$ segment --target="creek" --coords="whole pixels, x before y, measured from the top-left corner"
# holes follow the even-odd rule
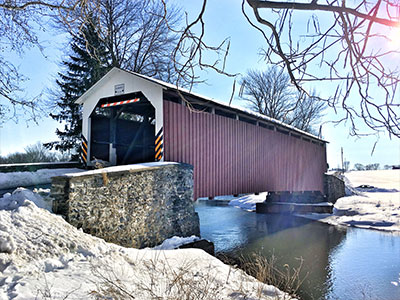
[[[232,257],[256,254],[261,255],[269,259],[274,255],[278,267],[287,264],[292,268],[298,266],[300,257],[303,261],[301,277],[305,279],[298,293],[302,300],[319,299],[333,300],[338,299],[361,299],[400,300],[400,235],[372,230],[333,226],[297,217],[286,215],[258,214],[227,205],[217,206],[200,202],[195,205],[200,218],[201,237],[214,242],[216,252],[222,252]]]

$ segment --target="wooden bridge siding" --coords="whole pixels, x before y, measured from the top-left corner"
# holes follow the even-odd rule
[[[326,170],[326,154],[325,147],[255,125],[213,114],[192,112],[183,105],[164,100],[164,161],[174,161],[188,163],[194,166],[194,191],[195,197],[212,196],[252,192],[273,191],[294,191],[317,190],[323,192],[323,175]]]

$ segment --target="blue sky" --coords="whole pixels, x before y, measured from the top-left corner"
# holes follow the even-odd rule
[[[231,38],[231,50],[227,63],[227,71],[234,73],[244,73],[249,69],[264,69],[266,65],[257,54],[261,48],[265,46],[262,36],[247,23],[241,12],[241,1],[213,0],[208,3],[205,17],[207,41],[213,44],[217,44],[227,37]],[[371,152],[378,137],[373,136],[358,138],[349,136],[349,130],[346,124],[335,125],[328,123],[322,127],[323,136],[329,143],[327,148],[328,162],[332,168],[338,166],[340,161],[340,148],[344,147],[344,157],[352,163],[360,163],[366,164],[378,162],[382,166],[386,164],[400,164],[400,139],[396,138],[391,139],[386,135],[380,135],[372,157]],[[45,89],[53,86],[59,63],[65,43],[64,37],[49,33],[41,34],[41,38],[45,43],[44,55],[36,49],[32,49],[26,52],[22,59],[12,55],[10,58],[30,80],[25,85],[25,92],[27,96],[34,96],[39,94]],[[24,147],[38,141],[45,142],[56,140],[55,130],[60,124],[49,118],[42,118],[37,124],[25,122],[25,116],[20,116],[18,123],[9,121],[0,125],[0,154],[4,155],[16,151],[23,151]],[[228,102],[231,95],[233,80],[209,70],[201,73],[202,77],[207,80],[207,84],[198,85],[194,88],[195,92],[217,99]],[[190,17],[200,9],[200,1],[186,1],[183,9],[187,11]],[[330,121],[340,118],[327,108],[323,121]],[[315,86],[317,92],[329,92],[330,88]],[[245,106],[246,104],[235,99],[235,104]],[[299,30],[303,29],[305,24],[300,24]],[[351,101],[357,101],[356,97]]]

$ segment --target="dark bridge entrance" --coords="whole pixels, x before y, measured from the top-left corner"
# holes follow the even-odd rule
[[[96,107],[90,116],[91,120],[91,160],[98,159],[110,162],[113,165],[117,165],[137,163],[155,161],[155,109],[142,93],[131,93],[124,95],[104,98],[100,99]]]

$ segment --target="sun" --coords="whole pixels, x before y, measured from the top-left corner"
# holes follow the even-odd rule
[[[400,50],[400,24],[390,30],[389,37],[389,41],[391,48],[398,50]]]

